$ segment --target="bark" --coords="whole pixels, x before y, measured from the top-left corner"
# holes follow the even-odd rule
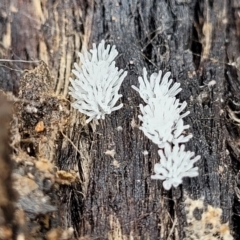
[[[55,161],[60,170],[75,171],[79,177],[79,181],[61,187],[58,211],[60,220],[59,225],[64,228],[74,225],[75,237],[87,239],[183,239],[186,233],[187,219],[186,198],[199,199],[203,197],[206,204],[222,209],[221,224],[228,222],[235,240],[240,237],[238,224],[240,207],[238,197],[238,178],[240,149],[239,144],[239,107],[240,69],[239,50],[240,22],[239,11],[240,5],[237,0],[208,1],[204,0],[196,1],[181,0],[159,1],[148,0],[116,1],[105,0],[87,1],[30,1],[26,4],[22,1],[4,1],[0,2],[0,24],[1,58],[17,60],[42,60],[47,64],[53,79],[55,97],[62,99],[67,99],[69,79],[73,62],[78,61],[76,54],[83,46],[91,48],[93,42],[99,43],[103,39],[116,46],[120,54],[116,61],[118,66],[127,70],[128,74],[120,90],[124,107],[108,116],[96,126],[92,124],[84,125],[85,117],[71,108],[66,127],[57,129],[60,133],[54,141],[57,145]],[[138,119],[140,98],[131,88],[131,84],[138,85],[137,79],[144,66],[151,72],[160,70],[172,72],[173,79],[181,83],[182,91],[179,99],[188,101],[188,109],[191,113],[186,119],[186,123],[191,125],[191,131],[195,137],[187,144],[187,149],[194,151],[203,158],[196,164],[199,168],[199,177],[185,180],[181,186],[170,191],[164,191],[161,182],[150,180],[154,164],[159,161],[157,147],[146,138],[138,128],[140,123]],[[24,69],[34,68],[40,63],[2,62],[0,74],[0,88],[17,93],[20,75]],[[150,154],[144,155],[145,149]]]
[[[0,95],[0,122],[1,126],[0,135],[0,194],[1,192],[0,201],[0,214],[1,218],[0,225],[0,235],[6,234],[10,239],[13,235],[12,229],[14,228],[14,208],[13,201],[17,198],[13,190],[12,183],[12,176],[13,164],[9,156],[10,154],[10,146],[8,145],[9,139],[9,132],[8,134],[9,126],[9,121],[11,120],[11,116],[12,112],[11,111],[12,107],[8,102],[1,90]]]

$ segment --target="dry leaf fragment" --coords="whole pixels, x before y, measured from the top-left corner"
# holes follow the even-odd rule
[[[53,165],[46,159],[42,158],[37,161],[35,163],[36,168],[37,168],[41,171],[45,172],[48,171],[52,171],[53,167]]]
[[[35,131],[39,133],[40,132],[44,131],[45,127],[44,126],[44,122],[43,121],[39,121],[35,127]]]
[[[73,171],[69,172],[62,170],[58,171],[57,171],[56,175],[57,179],[56,177],[56,182],[60,183],[61,184],[70,185],[72,183],[77,181],[78,177],[76,173],[76,172]]]

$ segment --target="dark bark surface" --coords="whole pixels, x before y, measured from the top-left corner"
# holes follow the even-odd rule
[[[10,239],[13,234],[12,230],[14,227],[14,204],[13,204],[16,199],[16,195],[13,189],[12,185],[13,181],[12,178],[13,164],[10,158],[10,147],[7,143],[10,141],[9,136],[9,131],[8,133],[9,126],[8,126],[12,116],[12,107],[7,100],[3,92],[0,90],[0,124],[1,126],[0,135],[0,190],[1,194],[0,199],[0,214],[1,218],[0,225],[0,235],[6,234]]]
[[[0,51],[1,58],[19,60],[44,60],[51,72],[55,86],[55,93],[58,98],[67,98],[69,78],[72,65],[76,58],[76,52],[83,46],[92,47],[92,43],[98,43],[103,39],[116,46],[120,54],[116,61],[118,66],[128,71],[128,75],[124,81],[120,91],[123,95],[122,101],[124,106],[120,111],[114,112],[98,125],[84,125],[85,117],[72,110],[65,129],[59,129],[55,162],[60,170],[75,171],[79,176],[80,181],[61,187],[59,214],[62,228],[74,226],[77,236],[88,239],[183,239],[187,222],[185,203],[187,197],[194,199],[204,198],[206,204],[222,209],[221,223],[228,222],[235,239],[239,238],[239,218],[240,206],[238,198],[238,172],[240,168],[239,123],[240,75],[240,19],[239,15],[240,5],[237,0],[205,1],[172,0],[168,1],[155,1],[151,0],[141,1],[112,1],[108,0],[84,1],[31,1],[26,4],[21,1],[1,1],[0,6]],[[187,149],[195,152],[203,158],[196,164],[199,168],[199,176],[192,179],[185,179],[182,185],[176,189],[165,191],[160,182],[150,180],[154,164],[159,161],[156,146],[148,140],[138,128],[140,123],[138,119],[140,98],[130,86],[138,84],[137,77],[141,75],[143,66],[150,72],[161,70],[165,72],[170,70],[174,80],[181,83],[182,91],[179,98],[188,102],[188,109],[191,113],[186,119],[186,123],[191,125],[191,131],[194,137],[187,145]],[[24,69],[32,68],[39,63],[1,62],[0,71],[0,87],[5,90],[17,92],[20,75]],[[144,155],[145,149],[150,154]]]

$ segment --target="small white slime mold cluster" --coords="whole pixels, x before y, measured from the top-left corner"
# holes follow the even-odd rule
[[[73,107],[89,117],[86,122],[87,123],[93,120],[105,119],[105,115],[110,113],[121,108],[124,104],[115,105],[122,95],[118,93],[120,87],[123,81],[127,74],[127,71],[120,70],[115,66],[115,62],[114,60],[118,54],[118,52],[115,47],[115,45],[111,47],[109,44],[105,49],[105,42],[103,39],[97,48],[95,43],[92,48],[89,52],[85,51],[82,53],[78,53],[81,63],[80,67],[77,63],[73,63],[75,68],[72,71],[76,77],[75,79],[70,78],[71,85],[69,93],[76,101],[72,104]]]
[[[169,71],[162,77],[162,71],[151,74],[150,81],[148,80],[146,68],[143,68],[143,77],[138,78],[140,87],[132,86],[139,94],[145,103],[145,107],[140,103],[140,108],[142,115],[138,115],[142,123],[140,128],[148,138],[158,145],[159,149],[158,153],[161,159],[160,163],[156,163],[154,167],[155,175],[151,176],[152,179],[158,179],[163,180],[163,187],[168,191],[172,186],[176,187],[181,184],[184,177],[194,177],[198,175],[198,167],[193,167],[194,163],[200,159],[200,156],[194,157],[194,152],[186,151],[184,143],[188,142],[192,138],[192,134],[184,135],[184,130],[188,129],[190,125],[184,125],[183,118],[189,114],[189,111],[182,113],[187,106],[186,102],[181,103],[175,96],[182,90],[179,83],[173,83],[172,79],[168,80],[171,74]],[[70,78],[71,85],[69,93],[75,100],[72,106],[89,117],[86,121],[86,124],[93,120],[97,122],[100,119],[105,119],[105,115],[121,108],[123,104],[115,105],[122,96],[118,92],[123,81],[128,72],[116,68],[114,60],[119,53],[114,46],[107,45],[105,49],[105,41],[102,40],[98,47],[93,43],[93,49],[78,54],[82,65],[74,64],[75,69],[71,70],[77,78],[74,79]]]
[[[163,180],[163,187],[168,191],[172,186],[176,187],[181,184],[184,177],[193,177],[198,176],[198,167],[194,167],[193,164],[201,158],[198,156],[194,157],[194,153],[189,151],[185,151],[185,147],[184,143],[189,141],[192,136],[191,134],[185,135],[183,134],[184,130],[189,128],[189,125],[184,125],[183,118],[189,114],[189,111],[182,113],[182,111],[186,108],[187,104],[186,102],[181,103],[175,96],[182,90],[179,83],[174,83],[172,87],[170,87],[172,83],[172,79],[169,79],[171,73],[169,71],[162,77],[162,70],[157,73],[153,73],[148,81],[146,68],[143,68],[143,77],[138,78],[140,87],[132,86],[133,89],[137,91],[146,104],[144,106],[140,103],[140,108],[142,115],[138,116],[142,123],[140,128],[146,136],[156,144],[160,148],[158,152],[161,160],[160,163],[156,163],[154,167],[155,175],[151,176],[152,179],[158,179]]]

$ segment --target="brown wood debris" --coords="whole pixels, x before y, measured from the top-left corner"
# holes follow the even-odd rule
[[[57,146],[57,139],[59,132],[64,130],[64,126],[68,119],[68,102],[62,99],[58,99],[53,93],[53,82],[46,64],[42,61],[39,66],[34,69],[29,71],[25,71],[20,81],[19,95],[15,96],[9,93],[0,95],[1,99],[0,104],[0,122],[2,127],[0,133],[0,214],[5,220],[0,223],[0,239],[10,239],[14,236],[24,239],[46,239],[71,239],[73,233],[73,229],[59,229],[61,219],[58,214],[59,199],[58,194],[60,184],[71,184],[72,180],[60,181],[61,178],[56,166],[55,154]],[[69,173],[66,170],[65,175],[70,175],[77,179],[76,173]],[[8,134],[10,130],[11,139],[7,140]],[[14,108],[13,116],[11,116],[11,109]],[[7,223],[15,223],[14,227]],[[11,123],[11,126],[7,127],[7,123]],[[8,142],[12,149],[11,154]],[[5,189],[1,188],[5,185]]]

